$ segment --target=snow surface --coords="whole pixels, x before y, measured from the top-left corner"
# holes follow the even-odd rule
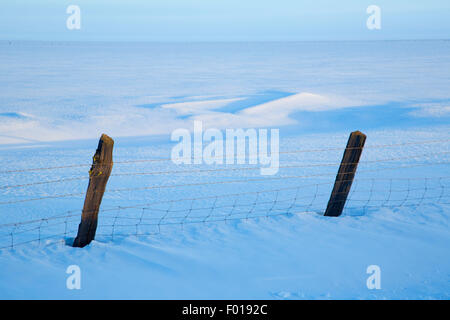
[[[0,299],[156,298],[163,299],[450,299],[450,191],[449,78],[450,51],[448,41],[423,42],[248,44],[136,44],[0,43],[0,110],[0,225],[74,213],[58,226],[37,222],[38,229],[21,233],[25,228],[12,226],[0,228],[0,258]],[[280,154],[280,166],[286,166],[275,177],[261,177],[259,170],[199,172],[221,166],[177,166],[168,161],[128,163],[124,161],[169,158],[172,145],[168,136],[173,128],[191,128],[194,118],[220,128],[271,126],[280,128],[280,151],[325,149],[329,151]],[[87,184],[87,172],[100,133],[104,131],[115,138],[114,168],[102,206],[97,239],[88,247],[76,250],[69,245],[76,233]],[[349,132],[361,129],[368,137],[350,199],[343,216],[336,219],[322,217]],[[198,223],[139,227],[123,225],[124,218],[145,217],[154,221],[180,221],[179,215],[193,207],[202,220],[212,211],[221,219],[228,216],[233,202],[239,206],[228,221]],[[82,267],[82,290],[66,289],[66,268],[73,263]],[[381,290],[369,290],[366,285],[368,265],[381,267]],[[224,181],[220,184],[122,191],[118,189],[202,183]],[[86,164],[63,169],[7,173],[3,171],[56,166]],[[176,170],[183,173],[130,176],[126,173]],[[442,143],[415,144],[384,148],[376,146],[447,139]],[[187,200],[170,204],[170,200],[200,198],[194,202]],[[41,236],[43,241],[17,245]],[[33,184],[67,178],[59,183]],[[49,198],[70,193],[73,197]],[[266,217],[267,211],[281,215]],[[214,195],[225,195],[215,202]],[[48,239],[44,236],[65,233]],[[46,199],[17,202],[42,197]],[[119,224],[111,228],[119,216]],[[231,168],[252,167],[236,165]]]
[[[177,108],[164,108],[163,105],[182,103],[189,109],[203,111],[187,117],[204,117],[204,105],[197,106],[199,101],[211,100],[210,108],[217,108],[217,100],[241,99],[222,108],[212,110],[221,114],[210,119],[213,126],[229,126],[232,121],[238,126],[277,126],[295,123],[297,130],[312,122],[306,132],[323,122],[323,110],[338,112],[351,106],[377,107],[395,111],[388,117],[383,117],[382,125],[386,122],[401,124],[405,114],[432,106],[449,106],[448,88],[450,63],[450,41],[314,42],[275,43],[193,43],[189,44],[115,43],[5,42],[0,42],[0,144],[62,140],[95,139],[104,131],[115,137],[166,134],[189,125],[189,118],[180,117],[178,112],[182,105]],[[358,119],[362,126],[381,125],[373,119],[369,121]],[[413,120],[408,117],[408,125],[425,121],[423,116]],[[261,111],[255,118],[255,111],[249,116],[250,110]],[[298,112],[313,109],[319,112]]]

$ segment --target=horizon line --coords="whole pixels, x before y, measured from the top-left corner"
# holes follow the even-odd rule
[[[334,39],[324,40],[326,39],[318,40],[320,39],[315,40],[311,39],[307,40],[104,40],[94,40],[90,39],[86,40],[56,40],[26,39],[0,39],[0,42],[7,42],[11,43],[28,42],[53,43],[159,43],[163,44],[180,43],[256,43],[280,43],[319,42],[391,42],[436,41],[450,41],[450,38],[407,38],[405,39],[344,39],[338,40]]]

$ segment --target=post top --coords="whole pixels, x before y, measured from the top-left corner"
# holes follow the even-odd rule
[[[352,135],[357,135],[366,137],[366,135],[360,131],[358,130],[353,132],[352,131]]]
[[[114,144],[114,140],[110,137],[107,135],[103,133],[101,136],[100,140],[104,142],[102,143],[109,144]]]

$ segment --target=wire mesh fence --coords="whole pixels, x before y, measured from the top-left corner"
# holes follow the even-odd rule
[[[160,234],[167,226],[180,226],[266,218],[303,213],[323,214],[328,202],[339,162],[320,161],[320,155],[315,161],[281,164],[277,176],[260,176],[257,171],[260,167],[240,166],[225,166],[209,168],[184,168],[166,169],[153,165],[171,161],[168,159],[144,159],[117,161],[110,180],[117,182],[105,191],[106,196],[99,214],[98,236],[113,239],[118,236]],[[447,146],[438,152],[425,152],[366,160],[362,160],[345,206],[344,213],[348,215],[363,215],[373,210],[384,208],[394,210],[401,208],[418,208],[429,205],[450,205],[450,183],[449,159],[450,152]],[[81,213],[81,202],[85,193],[81,191],[62,193],[48,191],[36,196],[28,190],[49,185],[80,183],[85,187],[89,176],[85,175],[58,178],[50,174],[46,179],[31,182],[7,183],[0,187],[3,196],[0,201],[0,210],[11,218],[6,223],[0,224],[0,248],[11,248],[31,242],[44,243],[48,240],[70,238],[76,235]],[[34,212],[37,203],[59,200],[68,205],[70,199],[75,199],[77,206],[73,209],[29,219],[14,219],[16,209]],[[72,165],[1,171],[0,175],[5,176],[23,173],[44,172],[49,173],[59,169],[90,167],[89,163]],[[450,138],[399,144],[367,146],[363,149],[390,149],[416,145],[424,145],[449,142]],[[344,148],[327,148],[323,149],[283,151],[279,154],[319,154],[325,152],[336,152],[340,155]],[[145,169],[135,165],[129,172],[130,164],[145,164]],[[144,183],[134,184],[136,178],[143,179]],[[439,170],[426,170],[438,166]],[[158,180],[147,180],[157,176]],[[125,170],[119,168],[126,165]]]

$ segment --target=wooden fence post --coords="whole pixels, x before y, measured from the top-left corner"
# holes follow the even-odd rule
[[[113,139],[105,134],[102,134],[95,154],[93,158],[93,163],[89,173],[90,178],[82,213],[81,222],[79,225],[77,237],[74,239],[73,247],[84,247],[94,240],[97,226],[98,214],[102,199],[113,165],[113,156],[112,158],[114,142]]]
[[[356,131],[351,133],[345,150],[330,198],[324,215],[327,216],[337,217],[341,215],[351,187],[365,142],[367,136],[358,131]]]

